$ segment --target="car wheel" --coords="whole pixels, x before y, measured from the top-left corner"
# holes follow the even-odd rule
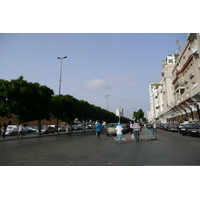
[[[108,132],[107,135],[108,136],[109,136]]]

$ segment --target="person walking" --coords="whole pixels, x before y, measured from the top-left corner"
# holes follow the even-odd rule
[[[96,129],[97,140],[100,141],[100,135],[102,127],[101,122],[100,124],[100,120],[98,120],[96,124],[95,123]]]
[[[5,134],[7,129],[7,127],[5,123],[2,127],[1,132],[2,130],[2,138],[4,139],[5,138]]]
[[[134,124],[133,123],[134,137],[135,137],[137,144],[139,141],[139,135],[140,127],[138,122],[136,120]]]
[[[153,132],[157,132],[157,128],[155,122],[153,125]]]
[[[119,121],[118,124],[115,129],[116,129],[117,137],[116,141],[119,143],[122,141],[123,133],[122,132],[123,128],[120,123]]]
[[[133,125],[131,121],[130,122],[130,126],[129,126],[131,134],[133,134]]]
[[[17,140],[21,134],[21,138],[23,138],[22,131],[23,128],[21,124],[20,124],[18,128],[18,131]]]
[[[68,133],[69,129],[69,124],[67,122],[66,129],[66,133]]]

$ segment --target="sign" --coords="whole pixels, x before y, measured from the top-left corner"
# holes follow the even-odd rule
[[[123,116],[123,108],[119,108],[121,109],[116,109],[116,116],[120,116],[118,117]]]

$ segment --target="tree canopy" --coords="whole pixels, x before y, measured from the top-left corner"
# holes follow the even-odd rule
[[[12,114],[16,115],[19,122],[26,122],[38,120],[39,130],[40,133],[40,128],[41,120],[45,119],[48,120],[54,118],[65,122],[72,123],[77,117],[80,121],[89,119],[94,120],[100,120],[108,122],[106,123],[114,122],[118,122],[118,117],[113,113],[94,105],[90,104],[83,100],[79,100],[75,98],[70,95],[54,95],[54,91],[46,86],[42,86],[38,83],[33,83],[25,81],[22,75],[19,78],[14,80],[8,81],[0,79],[0,116],[10,118]],[[121,117],[120,120],[123,123],[127,123],[131,120],[125,117]]]

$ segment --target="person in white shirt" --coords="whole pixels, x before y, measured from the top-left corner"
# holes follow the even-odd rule
[[[120,123],[119,121],[118,124],[116,128],[114,129],[116,129],[117,137],[116,141],[119,143],[123,140],[122,139],[123,133],[122,132],[123,128]]]
[[[22,131],[23,128],[21,124],[20,124],[18,128],[18,131],[17,140],[19,137],[20,134],[22,139],[23,138]]]
[[[132,135],[133,133],[133,125],[131,121],[130,122],[130,131]]]

